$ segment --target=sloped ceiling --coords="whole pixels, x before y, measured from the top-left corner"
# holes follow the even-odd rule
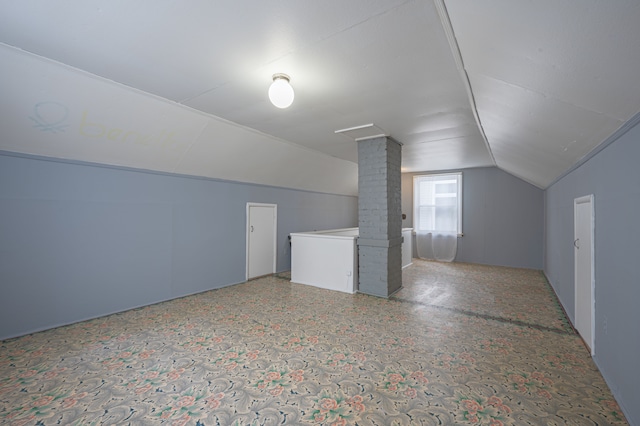
[[[0,150],[349,195],[357,194],[357,143],[336,130],[372,123],[403,144],[403,171],[434,171],[495,165],[541,188],[545,188],[640,112],[640,57],[636,43],[640,38],[640,4],[632,0],[609,2],[574,0],[560,2],[407,0],[217,0],[131,0],[1,1],[0,6]],[[287,73],[297,94],[293,105],[284,111],[271,106],[266,95],[273,73]]]
[[[503,1],[489,0],[481,2],[465,1],[445,1],[468,76],[481,122],[498,167],[544,188],[624,125],[640,111],[640,25],[640,2],[634,0],[598,1],[591,0],[553,1]]]

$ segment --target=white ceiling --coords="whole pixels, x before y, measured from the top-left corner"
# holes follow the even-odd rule
[[[336,130],[372,123],[403,144],[403,171],[433,171],[494,165],[541,188],[545,188],[640,112],[640,3],[635,0],[598,1],[450,0],[191,0],[66,0],[0,0],[0,87],[2,91],[0,149],[111,164],[340,193],[357,192],[357,143]],[[288,73],[296,93],[294,104],[286,110],[276,109],[265,96],[273,73]],[[38,117],[65,113],[70,117],[59,131],[36,126]],[[57,119],[44,117],[45,125]]]

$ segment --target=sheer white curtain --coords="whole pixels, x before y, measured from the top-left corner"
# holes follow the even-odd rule
[[[461,232],[461,203],[462,173],[450,173],[446,174],[414,176],[414,227],[416,234],[416,242],[417,254],[418,258],[452,262],[455,258],[457,251],[457,242],[458,236]]]
[[[416,240],[417,256],[422,259],[434,260],[450,262],[454,260],[457,253],[457,234],[452,233],[438,232],[437,233],[421,231],[416,231]]]

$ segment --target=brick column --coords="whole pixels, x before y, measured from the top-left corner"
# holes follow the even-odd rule
[[[388,137],[377,137],[358,141],[359,186],[358,210],[359,216],[359,236],[358,240],[359,254],[359,292],[384,297],[388,297],[402,287],[402,271],[401,248],[402,239],[401,196],[401,144]]]

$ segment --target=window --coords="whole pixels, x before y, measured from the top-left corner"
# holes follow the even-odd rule
[[[414,229],[419,232],[429,232],[462,234],[462,173],[450,173],[446,174],[438,174],[414,176]]]

